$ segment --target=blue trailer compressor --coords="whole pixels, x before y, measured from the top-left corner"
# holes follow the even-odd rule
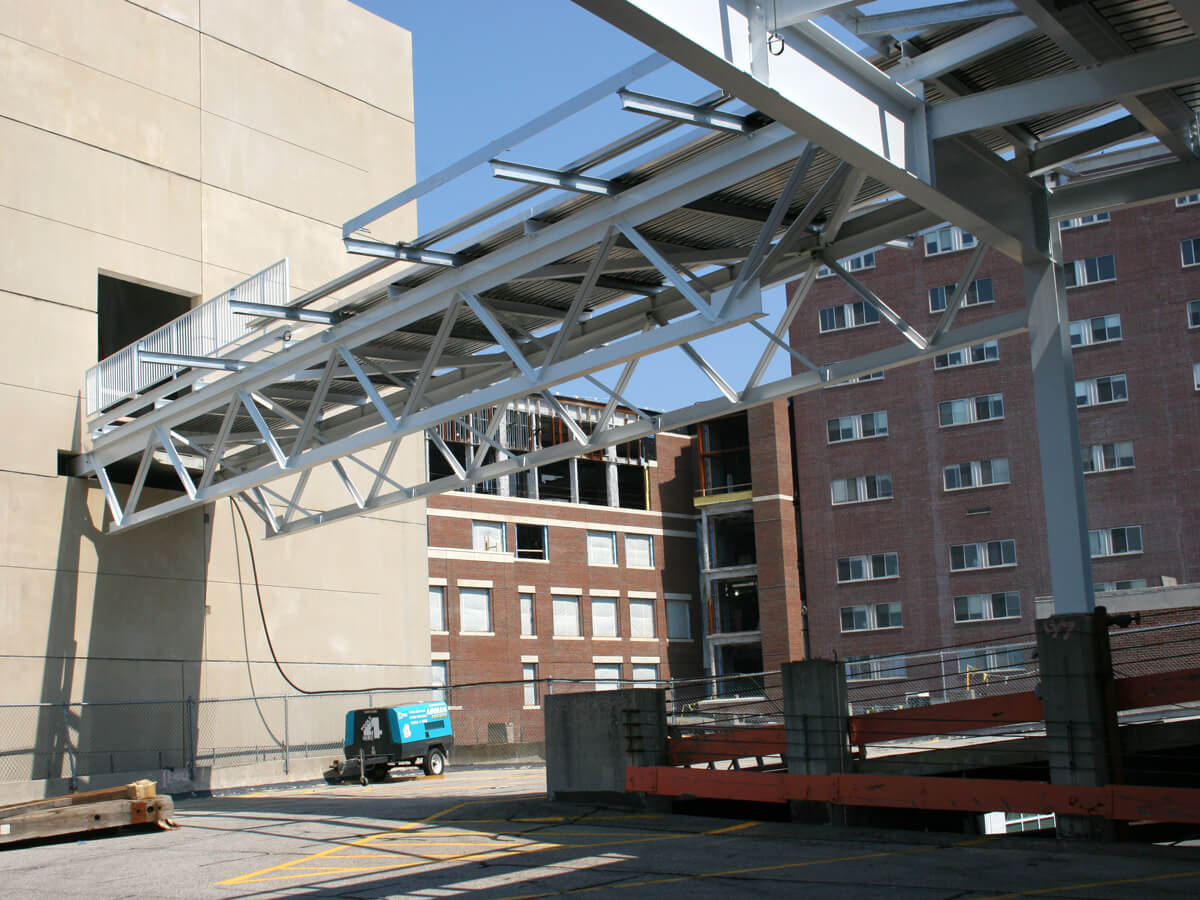
[[[365,785],[369,779],[383,780],[392,766],[421,766],[426,775],[440,775],[448,761],[454,740],[448,707],[444,701],[403,706],[354,710],[347,712],[345,720],[345,761],[339,765],[335,763],[335,771],[342,780],[357,778]]]

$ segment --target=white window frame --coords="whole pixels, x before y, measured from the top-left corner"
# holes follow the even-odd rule
[[[828,419],[826,431],[827,443],[832,444],[886,437],[888,433],[888,419],[886,410],[865,413]],[[835,424],[839,435],[849,433],[847,437],[832,438]]]
[[[548,530],[547,526],[534,524],[516,523],[514,529],[516,542],[515,553],[517,559],[537,561],[549,561]],[[519,531],[524,528],[540,529],[542,533],[542,542],[541,555],[536,556],[530,555],[530,551],[520,549]]]
[[[970,542],[960,545],[950,545],[950,572],[964,572],[990,569],[1014,567],[1018,564],[1015,546],[1015,539],[1002,539],[990,541]],[[954,551],[957,547],[963,551],[964,563],[966,562],[967,548],[972,548],[976,558],[982,562],[977,565],[964,565],[958,568],[954,567]],[[1006,562],[1003,558],[1005,549],[1009,544],[1012,549],[1012,562]],[[996,548],[1000,555],[1000,561],[995,563],[992,559],[993,545],[1000,545]]]
[[[1094,593],[1104,593],[1125,590],[1138,590],[1148,588],[1148,581],[1144,578],[1136,578],[1134,579],[1121,579],[1105,582],[1099,582],[1094,584]]]
[[[531,637],[536,636],[536,613],[535,594],[531,592],[519,592],[520,616],[520,633],[522,637]]]
[[[1069,230],[1110,221],[1111,217],[1110,212],[1098,212],[1060,220],[1059,224],[1060,230]]]
[[[997,340],[991,340],[937,355],[934,359],[934,370],[938,371],[999,361],[999,349]]]
[[[818,314],[820,334],[830,333],[875,325],[880,322],[880,315],[878,309],[872,304],[860,299],[860,301],[836,305],[820,309]],[[835,322],[832,327],[825,327],[825,313],[832,311],[835,320],[840,309],[842,325]]]
[[[492,634],[492,589],[484,587],[469,587],[459,585],[458,590],[460,602],[460,634],[469,635]],[[468,610],[468,598],[480,598],[484,599],[482,628],[467,628],[469,619],[478,620],[478,607]],[[477,624],[473,620],[470,624]]]
[[[1126,373],[1114,373],[1116,374],[1075,381],[1075,390],[1077,408],[1083,408],[1127,402],[1129,398]],[[1102,386],[1106,386],[1109,394],[1114,395],[1112,399],[1100,400]],[[1118,383],[1125,395],[1116,397]]]
[[[979,241],[974,235],[957,226],[948,225],[926,233],[923,238],[926,258],[959,251],[975,247]],[[931,251],[931,243],[935,244]]]
[[[447,633],[446,608],[446,587],[442,585],[429,585],[430,623],[431,633],[443,634]]]
[[[668,640],[690,641],[692,639],[691,602],[687,600],[675,598],[668,598],[665,602],[667,621],[667,634]]]
[[[594,669],[593,673],[595,682],[594,690],[598,692],[619,690],[621,686],[621,663],[593,663]]]
[[[1089,530],[1089,542],[1092,559],[1137,555],[1144,552],[1144,546],[1142,536],[1142,530],[1140,525],[1130,525]],[[1114,550],[1118,540],[1118,533],[1121,541],[1128,549],[1132,535],[1136,535],[1137,549]]]
[[[1069,274],[1066,285],[1068,289],[1084,286],[1111,282],[1116,280],[1114,254],[1104,254],[1100,256],[1082,258],[1064,263],[1064,272]],[[1104,260],[1112,260],[1112,277],[1101,277],[1101,265]],[[1089,263],[1094,271],[1095,278],[1089,276]]]
[[[899,655],[846,656],[843,661],[845,666],[847,682],[858,682],[892,680],[902,680],[906,678],[906,657]]]
[[[619,601],[617,597],[605,597],[591,596],[592,638],[608,640],[620,639],[619,616]],[[598,616],[598,611],[603,611],[611,613],[602,618]],[[606,625],[610,628],[597,627]]]
[[[1200,328],[1200,299],[1196,299],[1188,302],[1187,306],[1188,324],[1189,329]]]
[[[831,384],[824,385],[826,389],[843,387],[871,382],[884,380],[885,376],[884,371],[879,371],[847,379]]]
[[[959,309],[990,304],[994,302],[994,283],[991,276],[984,276],[973,280],[968,288]],[[957,283],[932,287],[928,291],[929,313],[934,314],[943,312],[957,288]],[[987,283],[986,299],[981,299],[980,286]]]
[[[898,552],[885,552],[884,553],[868,554],[837,558],[835,562],[835,576],[837,583],[844,584],[880,580],[890,580],[899,578]],[[850,573],[850,577],[845,579],[841,577],[843,560]],[[879,575],[875,574],[877,560],[885,574]],[[856,565],[862,577],[854,577]],[[889,561],[895,571],[888,575]]]
[[[1186,238],[1180,242],[1181,262],[1183,268],[1189,268],[1200,264],[1200,237]],[[1190,255],[1192,262],[1187,262]]]
[[[629,635],[631,639],[657,639],[657,626],[655,600],[650,598],[630,598],[628,602],[629,606],[629,616],[630,624]],[[649,617],[640,614],[635,616],[635,610],[642,611],[649,610]],[[643,627],[648,624],[649,628],[648,633]]]
[[[967,623],[1008,619],[1019,619],[1022,617],[1019,591],[1000,591],[996,592],[962,595],[953,598],[953,614],[955,623]],[[1003,604],[1004,612],[1000,615],[995,614],[998,601]],[[966,617],[960,616],[960,600],[967,610]],[[978,609],[979,615],[972,615],[972,605]],[[1010,611],[1015,607],[1015,612]]]
[[[939,402],[938,407],[939,428],[945,428],[958,427],[973,424],[1003,420],[1005,416],[1002,391],[973,397],[957,398]],[[944,422],[943,409],[955,410],[955,404],[965,404],[966,418],[960,421]],[[986,403],[989,413],[998,401],[1000,410],[998,415],[989,415],[981,418],[979,412],[980,403]]]
[[[576,595],[557,594],[552,596],[552,633],[554,637],[581,637],[580,607],[580,597]],[[560,626],[568,623],[568,606],[573,612],[573,627],[567,630],[562,630]]]
[[[891,500],[894,496],[894,486],[891,473],[875,473],[873,474],[833,480],[831,484],[831,503],[836,506]],[[846,495],[846,499],[838,500],[839,484]],[[855,486],[852,498],[849,492],[849,485]],[[885,486],[888,493],[880,493]]]
[[[538,663],[522,662],[523,704],[526,709],[540,708],[539,686],[537,679]]]
[[[881,603],[841,607],[839,620],[842,633],[851,633],[863,631],[898,630],[903,627],[902,603],[897,601],[890,601]],[[885,614],[889,623],[885,625],[880,625],[881,617],[880,610],[886,610]],[[852,627],[846,628],[846,615],[849,611],[853,620]],[[890,624],[892,616],[900,619],[899,624]]]
[[[1069,325],[1070,341],[1072,348],[1076,348],[1118,342],[1123,339],[1123,330],[1120,313],[1114,313],[1072,321]],[[1115,338],[1107,336],[1114,328],[1118,334]],[[1101,329],[1106,336],[1099,338],[1095,337]]]
[[[876,264],[875,250],[871,250],[838,260],[838,264],[848,272],[862,271],[875,268]],[[816,278],[820,279],[832,276],[834,273],[832,269],[822,264],[818,269]]]
[[[659,680],[659,664],[655,663],[631,663],[632,675],[632,683],[635,688],[656,688]]]
[[[1133,441],[1119,441],[1106,444],[1095,444],[1081,450],[1081,466],[1084,474],[1094,474],[1135,468]],[[1107,457],[1110,453],[1114,461],[1112,465],[1107,465]],[[1128,464],[1121,463],[1124,458],[1129,460]],[[1128,456],[1124,455],[1127,448]]]
[[[1010,484],[1010,477],[1009,460],[1005,457],[982,460],[977,460],[944,466],[943,471],[944,492],[956,492],[1000,485]],[[953,470],[960,479],[965,466],[970,476],[970,483],[951,487],[949,473]],[[999,463],[1003,464],[1004,476],[1002,481],[996,478]],[[983,481],[985,472],[991,480]]]
[[[588,530],[586,534],[586,542],[587,564],[591,566],[607,566],[612,567],[617,565],[616,533],[608,531],[594,531]],[[607,544],[610,552],[604,560],[599,560],[598,551],[602,542]]]
[[[1200,363],[1195,363],[1193,366],[1193,381],[1195,390],[1200,391]]]
[[[648,569],[653,569],[655,565],[654,539],[653,535],[627,534],[625,536],[625,559],[627,568]],[[644,558],[636,548],[640,546],[645,547]],[[633,561],[635,557],[643,558],[647,561],[643,563]],[[631,546],[636,549],[631,553]]]
[[[503,553],[507,551],[507,524],[503,522],[479,520],[471,522],[472,542],[472,549],[481,552]]]
[[[1181,207],[1200,204],[1200,194],[1188,194],[1175,198],[1175,207]]]

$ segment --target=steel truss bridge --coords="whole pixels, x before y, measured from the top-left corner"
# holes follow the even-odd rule
[[[241,497],[277,536],[498,477],[1011,334],[1029,331],[1054,588],[1061,613],[1092,608],[1093,596],[1061,261],[1054,220],[1196,191],[1200,186],[1196,108],[1200,98],[1200,4],[1193,0],[972,0],[871,15],[836,0],[577,0],[578,4],[649,45],[653,55],[344,224],[345,248],[368,260],[338,279],[283,303],[243,290],[225,298],[228,311],[249,324],[240,338],[194,353],[135,346],[135,366],[163,377],[132,380],[90,420],[92,450],[76,461],[76,474],[97,477],[107,499],[111,530],[128,529],[232,494]],[[838,261],[949,222],[978,237],[952,299],[931,334],[921,333]],[[897,330],[893,346],[849,360],[809,360],[788,346],[787,334],[823,264]],[[413,240],[389,243],[362,229],[448,181],[480,165],[519,185],[512,192]],[[615,93],[631,115],[628,134],[556,169],[521,161],[522,142]],[[624,395],[640,358],[675,347],[713,383],[713,397],[677,410],[648,413]],[[1024,310],[957,327],[955,314],[989,246],[1023,264],[1027,299]],[[567,421],[567,441],[513,451],[500,437],[504,408],[540,396]],[[733,384],[692,346],[697,339],[742,325],[754,330],[762,344],[749,380]],[[1051,184],[1044,173],[1137,138],[1160,153],[1142,165]],[[416,483],[392,471],[401,439],[426,434],[454,474]],[[651,95],[630,86],[669,63],[709,81],[714,91],[699,99]],[[609,401],[597,418],[580,424],[549,391],[583,376]],[[828,15],[877,51],[871,61],[834,39],[811,20]],[[796,281],[775,328],[763,327],[762,290]],[[447,448],[439,430],[449,422],[470,431],[480,450],[462,462]],[[340,501],[318,504],[306,489],[321,468],[345,488]],[[183,492],[168,496],[143,492],[151,468],[171,467]],[[777,353],[792,356],[794,375],[771,381],[764,377]],[[113,487],[116,471],[132,472],[129,491]],[[596,376],[618,366],[616,380]]]

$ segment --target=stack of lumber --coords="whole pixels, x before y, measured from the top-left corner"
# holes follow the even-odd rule
[[[50,798],[0,807],[0,845],[16,842],[139,824],[155,823],[164,828],[174,827],[169,818],[174,808],[171,797],[157,797],[154,782],[144,780],[117,787]]]

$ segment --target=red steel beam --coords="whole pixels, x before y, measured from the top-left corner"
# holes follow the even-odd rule
[[[850,774],[817,775],[648,767],[631,767],[626,769],[626,786],[629,791],[660,795],[779,803],[789,801],[830,802],[838,805],[980,812],[1003,811],[1088,815],[1117,820],[1200,823],[1200,789],[1117,785],[1098,787],[1052,785],[1041,782]]]
[[[1120,710],[1134,709],[1200,700],[1200,667],[1117,679],[1114,683],[1116,707]]]
[[[697,763],[779,754],[783,754],[786,741],[784,724],[763,726],[714,728],[709,733],[669,739],[667,744],[668,760],[671,765],[687,765]]]
[[[957,733],[996,726],[1044,720],[1043,702],[1031,690],[1012,694],[873,713],[849,717],[851,744],[860,744],[927,735]]]

